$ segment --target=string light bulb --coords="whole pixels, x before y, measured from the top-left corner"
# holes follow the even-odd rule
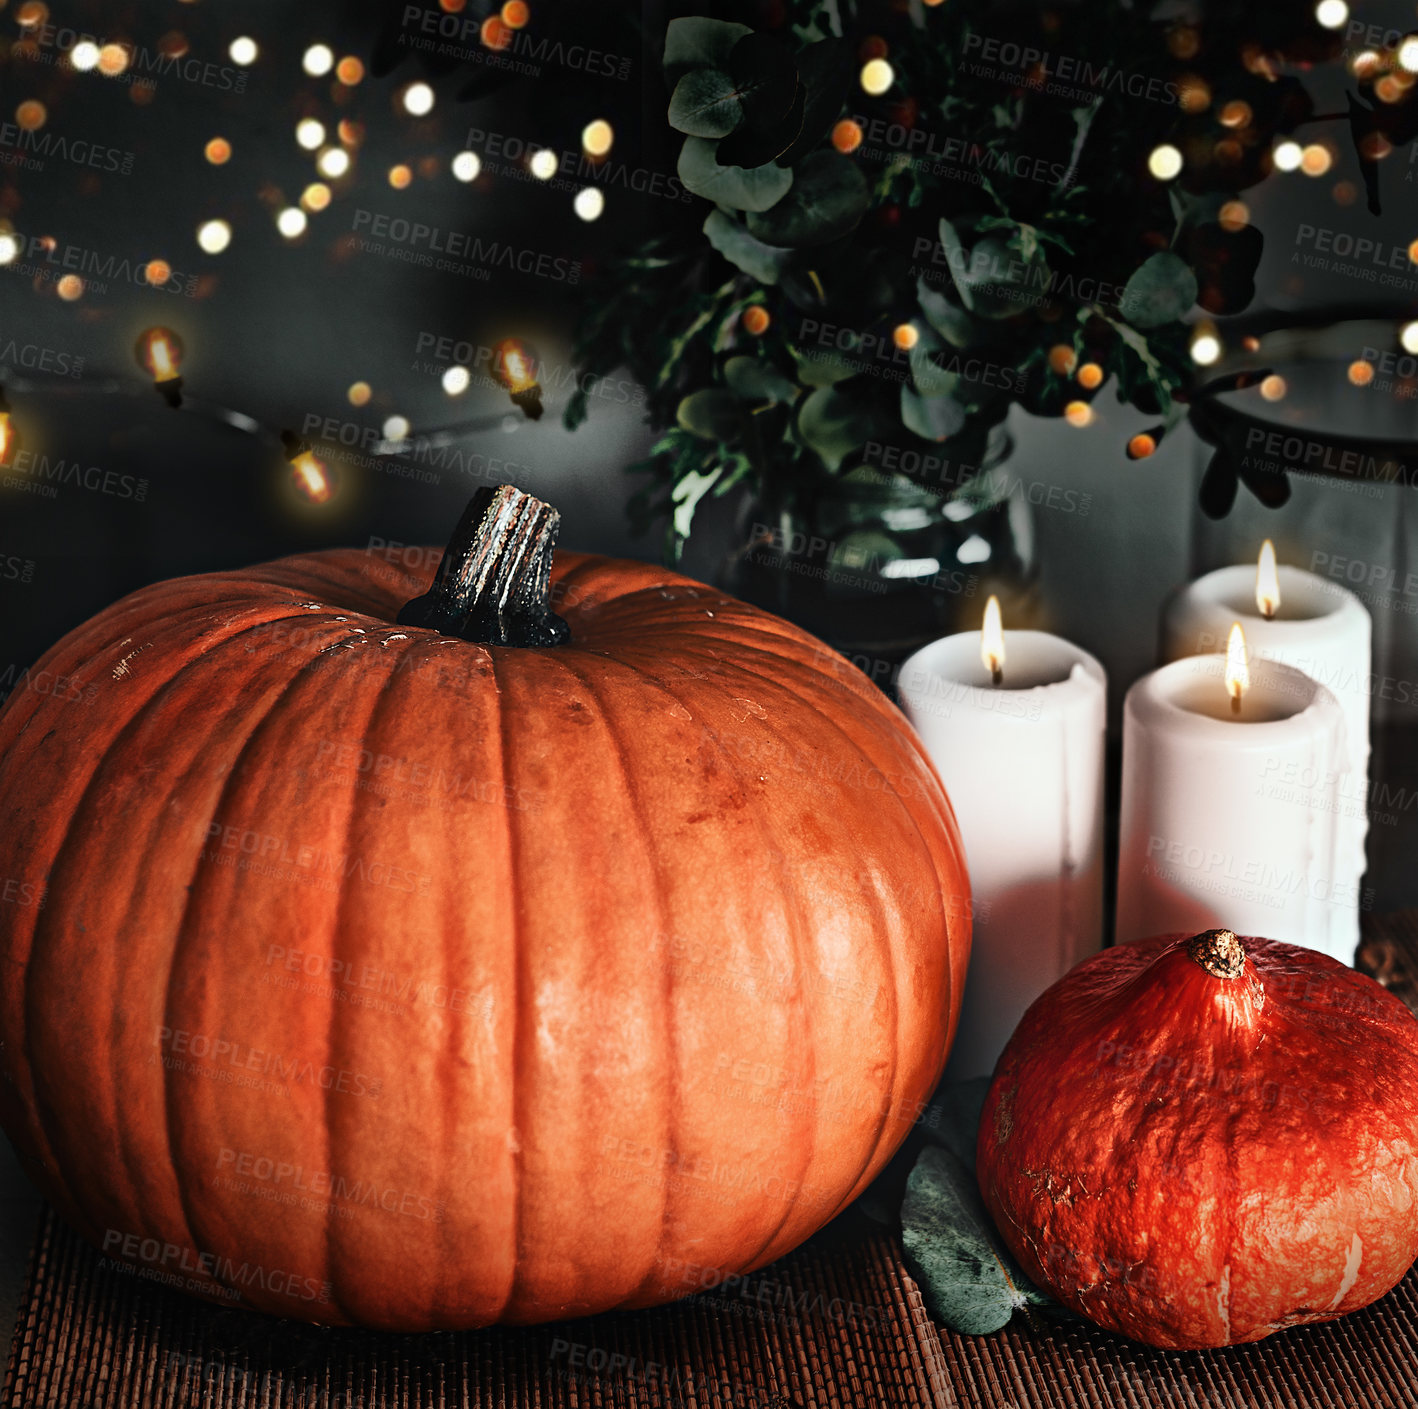
[[[306,49],[302,61],[302,66],[306,74],[312,77],[322,77],[329,73],[335,62],[335,56],[330,47],[324,44],[315,44]]]
[[[493,349],[492,373],[496,381],[508,391],[513,404],[520,408],[529,420],[540,420],[544,410],[538,376],[538,360],[534,351],[526,344],[514,337],[498,342]]]
[[[248,66],[255,62],[259,52],[256,42],[248,36],[238,36],[229,46],[228,53],[233,63],[243,67]]]
[[[12,465],[21,443],[18,432],[13,422],[11,409],[5,397],[3,387],[0,387],[0,467],[8,467]]]
[[[895,74],[892,66],[886,59],[878,57],[868,60],[863,66],[860,72],[860,85],[869,96],[881,96],[890,89],[895,80]]]
[[[1147,163],[1149,172],[1157,179],[1165,181],[1173,179],[1181,172],[1183,165],[1183,157],[1179,149],[1170,143],[1164,143],[1155,148],[1149,155]]]
[[[1200,323],[1191,336],[1189,351],[1193,362],[1200,366],[1211,366],[1221,357],[1222,345],[1214,327],[1208,323]]]
[[[181,404],[182,379],[180,369],[184,353],[183,340],[172,330],[162,326],[154,326],[143,331],[136,341],[134,350],[137,363],[152,376],[155,389],[167,404],[175,409]]]
[[[315,455],[309,441],[296,436],[288,430],[282,430],[280,437],[297,491],[310,502],[318,505],[329,501],[334,492],[333,478],[326,464]]]
[[[584,127],[581,136],[582,147],[589,157],[598,158],[606,156],[611,150],[614,139],[614,131],[611,124],[604,119],[594,119]]]

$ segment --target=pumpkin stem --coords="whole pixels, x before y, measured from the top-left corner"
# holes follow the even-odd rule
[[[452,535],[429,592],[408,602],[397,615],[398,624],[425,628],[476,643],[523,647],[547,647],[565,643],[569,638],[568,623],[550,610],[550,568],[560,520],[559,511],[510,485],[477,489]]]
[[[1200,933],[1190,939],[1187,945],[1188,955],[1208,973],[1218,978],[1233,979],[1240,976],[1244,968],[1246,957],[1245,949],[1234,932],[1227,929],[1212,929]]]

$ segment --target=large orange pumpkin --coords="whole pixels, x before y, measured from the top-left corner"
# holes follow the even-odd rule
[[[414,1330],[545,1319],[665,1301],[778,1258],[845,1206],[887,1162],[939,1077],[956,1021],[969,948],[968,891],[960,840],[940,783],[901,716],[855,670],[797,628],[659,567],[569,554],[556,558],[546,605],[554,514],[506,489],[476,500],[437,578],[349,549],[162,583],[123,599],[52,648],[31,679],[67,684],[18,690],[0,715],[0,928],[3,1121],[37,1181],[69,1220],[112,1258],[209,1298],[318,1321]]]

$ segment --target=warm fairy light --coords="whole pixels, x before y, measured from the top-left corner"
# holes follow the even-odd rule
[[[1298,143],[1291,140],[1285,140],[1276,145],[1272,155],[1275,168],[1283,172],[1294,171],[1300,167],[1303,157],[1303,150]]]
[[[1183,164],[1182,152],[1172,144],[1165,143],[1153,149],[1148,158],[1148,169],[1153,176],[1159,180],[1171,180],[1181,172]]]
[[[181,340],[173,330],[163,327],[152,327],[141,333],[135,346],[135,356],[140,365],[151,375],[157,384],[178,378],[183,348]]]
[[[350,156],[342,147],[329,147],[320,152],[316,162],[317,169],[321,175],[331,179],[337,179],[345,175],[350,167]]]
[[[1079,367],[1076,378],[1080,386],[1087,390],[1093,390],[1100,386],[1104,378],[1103,368],[1095,362],[1088,362]]]
[[[300,203],[303,208],[313,213],[317,213],[324,210],[329,206],[331,199],[330,188],[322,182],[309,183],[300,196]]]
[[[1190,59],[1200,50],[1200,35],[1194,27],[1187,25],[1179,25],[1168,32],[1167,43],[1170,52],[1179,59]]]
[[[1418,355],[1418,321],[1412,321],[1403,326],[1400,333],[1401,344],[1406,351]],[[0,237],[1,240],[9,237]]]
[[[1231,232],[1239,231],[1248,225],[1251,216],[1246,203],[1238,199],[1233,199],[1222,204],[1218,213],[1218,222],[1224,230]]]
[[[1146,432],[1136,434],[1129,439],[1126,446],[1127,457],[1133,461],[1150,457],[1157,450],[1157,440],[1153,434]]]
[[[299,451],[290,461],[292,474],[297,490],[312,503],[319,504],[326,503],[333,495],[333,486],[327,467],[310,449],[306,448]]]
[[[1409,35],[1404,38],[1397,51],[1397,60],[1402,69],[1410,73],[1418,73],[1418,35]]]
[[[1177,84],[1178,102],[1183,111],[1192,114],[1201,113],[1210,105],[1212,96],[1209,85],[1199,75],[1189,74],[1182,77]]]
[[[18,9],[15,16],[16,23],[23,29],[33,28],[42,25],[48,17],[48,7],[39,0],[26,0]]]
[[[364,140],[365,130],[363,124],[347,118],[341,120],[337,127],[337,133],[340,141],[347,146],[359,146]]]
[[[1259,385],[1259,390],[1262,397],[1269,402],[1275,402],[1283,399],[1287,392],[1288,388],[1284,378],[1277,374],[1272,374],[1265,377]]]
[[[602,191],[595,187],[586,187],[579,191],[574,198],[573,203],[574,212],[581,220],[589,222],[598,219],[605,209],[605,198]]]
[[[458,181],[466,183],[474,181],[481,172],[481,161],[477,153],[468,150],[457,153],[453,159],[451,165],[452,174]]]
[[[1329,171],[1333,160],[1332,155],[1326,147],[1316,142],[1303,147],[1300,165],[1304,173],[1312,177],[1322,175]]]
[[[919,330],[910,322],[897,325],[894,329],[892,336],[894,345],[900,350],[909,351],[918,344],[920,337]]]
[[[382,432],[385,439],[394,442],[402,441],[408,437],[411,427],[410,422],[401,415],[394,415],[387,418],[382,425]]]
[[[435,95],[431,86],[423,82],[416,82],[409,85],[402,94],[402,105],[405,111],[413,116],[422,117],[432,111],[435,103]]]
[[[489,16],[483,21],[480,31],[480,40],[486,48],[496,51],[506,49],[513,42],[514,30],[503,21],[500,16]]]
[[[1367,160],[1375,161],[1384,159],[1393,151],[1393,145],[1383,133],[1375,131],[1365,134],[1359,142],[1359,149],[1361,156]]]
[[[469,387],[471,380],[470,374],[467,367],[463,365],[454,365],[447,368],[443,374],[441,381],[444,392],[450,396],[456,396],[462,394]]]
[[[148,262],[144,268],[144,277],[151,286],[160,286],[168,281],[172,276],[171,266],[166,260],[155,259]]]
[[[204,148],[204,155],[207,162],[214,165],[222,165],[229,161],[232,154],[231,144],[223,137],[213,137],[206,144]]]
[[[1192,360],[1199,366],[1210,366],[1218,360],[1222,351],[1222,345],[1214,329],[1208,324],[1199,324],[1192,336],[1189,349]]]
[[[849,154],[860,146],[864,137],[863,130],[859,124],[850,118],[844,118],[837,122],[832,130],[831,139],[836,150],[844,154]]]
[[[99,60],[100,53],[99,46],[91,40],[82,40],[74,45],[69,55],[69,62],[76,71],[87,72],[95,68]]]
[[[361,407],[368,404],[372,396],[372,389],[368,383],[361,380],[351,384],[346,393],[349,403],[354,406]]]
[[[0,233],[0,265],[8,264],[14,261],[19,253],[20,247],[18,239],[10,232]]]
[[[214,255],[222,252],[229,246],[232,234],[230,225],[225,220],[215,219],[203,223],[197,230],[197,241],[201,249],[206,253]]]
[[[42,127],[47,119],[47,111],[43,103],[36,100],[27,100],[20,103],[15,110],[15,121],[20,129],[26,131],[35,131]]]
[[[1414,239],[1407,248],[1407,253],[1409,261],[1414,264],[1418,264],[1418,239]]]
[[[233,62],[239,66],[249,66],[256,60],[259,50],[255,41],[248,36],[240,36],[233,40],[228,49],[229,56]]]
[[[1244,349],[1251,352],[1258,351],[1261,345],[1260,340],[1253,335],[1244,335],[1241,340],[1241,344]]]
[[[591,157],[603,157],[610,152],[614,139],[614,131],[611,124],[604,119],[594,119],[583,128],[581,136],[582,149]]]
[[[340,59],[335,69],[336,78],[343,85],[347,87],[354,87],[361,82],[365,74],[364,65],[360,59],[351,54]]]
[[[1073,348],[1065,344],[1057,344],[1049,349],[1048,360],[1050,368],[1059,375],[1064,376],[1070,375],[1074,370],[1077,364],[1077,356]]]
[[[314,150],[318,148],[326,141],[326,130],[323,124],[314,118],[304,118],[296,125],[296,139],[299,146],[306,150]]]
[[[771,319],[767,310],[760,305],[755,304],[746,308],[741,317],[741,324],[745,331],[752,336],[761,336],[770,326]]]
[[[390,169],[387,177],[389,185],[395,189],[406,189],[412,181],[412,172],[409,166],[402,164],[398,164]]]
[[[528,165],[531,174],[536,178],[543,181],[551,179],[556,173],[558,166],[558,160],[555,152],[548,148],[542,148],[531,154]]]
[[[885,58],[873,58],[864,64],[861,70],[859,79],[861,87],[868,95],[879,96],[886,93],[895,81],[895,74],[891,64]]]
[[[506,0],[500,11],[500,17],[503,23],[510,29],[516,30],[524,28],[530,21],[530,8],[525,0]]]
[[[1315,18],[1322,27],[1333,30],[1341,28],[1349,18],[1349,8],[1345,0],[1320,0],[1315,9]]]
[[[1229,634],[1224,680],[1227,691],[1231,698],[1233,711],[1238,712],[1242,697],[1250,685],[1247,651],[1244,635],[1240,623],[1235,622]]]
[[[335,61],[334,53],[325,43],[309,46],[303,55],[302,66],[305,72],[312,77],[321,77],[329,73]]]
[[[1253,115],[1251,107],[1242,100],[1232,100],[1225,104],[1218,115],[1221,123],[1229,128],[1243,128],[1251,123]]]
[[[1373,50],[1364,50],[1355,56],[1351,64],[1351,70],[1355,77],[1362,79],[1367,79],[1373,76],[1382,66],[1381,56]]]
[[[78,300],[84,292],[84,282],[79,276],[72,274],[67,274],[58,281],[56,290],[62,301],[71,302]]]
[[[1374,377],[1374,368],[1372,363],[1361,359],[1357,359],[1348,366],[1346,375],[1350,383],[1357,387],[1363,387],[1371,383]]]
[[[538,383],[535,360],[523,344],[515,339],[505,339],[494,347],[492,372],[500,384],[513,394],[526,391]]]
[[[129,59],[128,50],[118,43],[104,44],[100,50],[97,66],[100,72],[106,76],[114,77],[124,72],[128,65]]]
[[[307,218],[305,212],[297,206],[282,208],[277,217],[277,227],[281,235],[288,239],[295,239],[304,233],[307,227]]]
[[[1093,420],[1094,414],[1091,407],[1087,402],[1080,400],[1073,400],[1066,404],[1064,411],[1064,417],[1069,424],[1078,428],[1088,427]]]
[[[1005,643],[999,599],[996,595],[990,595],[984,613],[981,635],[981,660],[995,682],[999,683],[1005,663]]]
[[[1259,552],[1255,594],[1257,605],[1263,617],[1269,619],[1274,616],[1281,602],[1275,551],[1273,543],[1270,539],[1265,539]]]

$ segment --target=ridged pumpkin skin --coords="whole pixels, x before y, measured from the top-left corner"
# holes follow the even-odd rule
[[[1418,1023],[1401,1002],[1367,977],[1307,948],[1244,937],[1245,966],[1235,979],[1211,974],[1188,953],[1188,938],[1171,934],[1106,950],[1076,967],[1032,1004],[999,1061],[983,1113],[977,1150],[978,1177],[986,1204],[1024,1271],[1066,1305],[1108,1329],[1164,1349],[1215,1347],[1254,1341],[1290,1326],[1333,1319],[1376,1301],[1402,1278],[1418,1252]]]
[[[41,1189],[108,1255],[211,1299],[326,1323],[414,1330],[530,1322],[666,1301],[778,1258],[845,1207],[893,1154],[938,1079],[955,1026],[969,950],[968,889],[961,843],[941,784],[901,715],[850,666],[801,630],[661,568],[567,553],[555,559],[553,607],[571,624],[571,644],[551,649],[488,647],[393,623],[401,604],[428,588],[433,568],[409,575],[362,551],[340,550],[155,585],[119,602],[56,645],[0,714],[0,876],[12,883],[0,910],[2,1119]]]

